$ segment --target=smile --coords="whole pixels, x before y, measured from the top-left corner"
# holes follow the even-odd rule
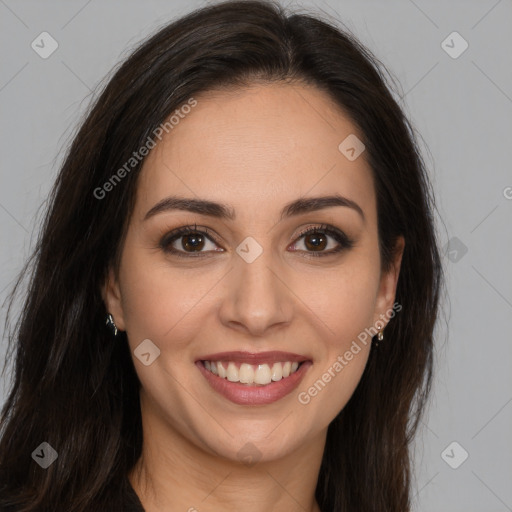
[[[212,373],[231,382],[238,382],[249,385],[255,384],[258,385],[267,385],[272,382],[276,382],[296,372],[299,366],[297,361],[276,362],[270,365],[265,363],[256,365],[245,363],[239,363],[232,361],[203,361],[204,366]]]
[[[235,404],[242,405],[263,405],[272,403],[283,398],[294,390],[298,386],[313,363],[306,357],[285,352],[250,353],[246,352],[225,352],[204,356],[194,362],[212,389]]]

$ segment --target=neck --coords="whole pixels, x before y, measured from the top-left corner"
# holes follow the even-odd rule
[[[144,433],[142,455],[128,477],[146,512],[161,512],[171,510],[181,510],[191,512],[207,510],[212,512],[242,509],[246,512],[291,512],[321,512],[315,498],[316,485],[326,439],[326,430],[305,442],[300,448],[277,459],[261,456],[261,460],[246,462],[226,458],[202,448],[172,428],[157,415],[150,417],[143,414]]]

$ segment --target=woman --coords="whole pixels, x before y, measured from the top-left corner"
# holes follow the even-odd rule
[[[427,399],[431,381],[433,335],[443,274],[433,220],[434,203],[429,182],[409,123],[388,90],[379,62],[351,36],[311,15],[286,14],[276,3],[225,2],[198,10],[161,29],[134,52],[111,78],[78,131],[57,179],[33,261],[25,304],[10,341],[15,352],[14,381],[3,410],[0,449],[0,503],[5,511],[114,511],[205,510],[409,511],[411,506],[409,447]]]

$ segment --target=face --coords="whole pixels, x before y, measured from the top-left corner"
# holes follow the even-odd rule
[[[197,105],[167,133],[146,158],[139,180],[135,207],[131,218],[117,274],[112,271],[103,291],[108,311],[112,313],[119,329],[126,330],[135,367],[142,385],[141,398],[143,421],[157,431],[182,440],[204,453],[236,460],[249,445],[263,461],[288,455],[324,435],[329,424],[350,399],[362,375],[370,349],[370,336],[365,345],[359,341],[364,330],[381,323],[393,306],[401,252],[390,272],[382,273],[378,244],[376,200],[373,179],[363,154],[351,161],[337,148],[346,137],[360,132],[323,92],[303,84],[257,85],[234,92],[210,92],[196,97]],[[190,211],[191,202],[172,203],[170,197],[217,203],[221,207],[196,203],[196,211]],[[227,376],[216,375],[205,368],[204,359],[214,360],[217,374],[219,360]],[[325,196],[331,200],[310,201]]]

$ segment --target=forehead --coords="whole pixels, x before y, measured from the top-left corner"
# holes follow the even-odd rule
[[[371,218],[375,205],[372,174],[363,154],[354,161],[348,160],[339,150],[340,143],[350,135],[362,136],[358,129],[326,93],[307,85],[283,83],[252,86],[236,90],[211,91],[194,97],[197,103],[186,115],[182,114],[179,119],[146,158],[139,182],[138,209],[147,209],[168,195],[197,196],[233,205],[239,219],[258,211],[277,211],[285,203],[302,196],[314,196],[338,193],[364,205]]]

